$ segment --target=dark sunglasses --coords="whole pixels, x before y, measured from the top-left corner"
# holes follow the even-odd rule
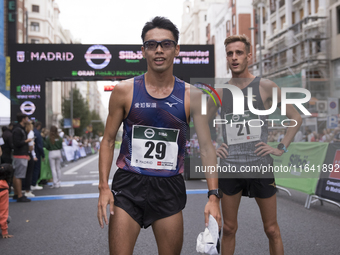
[[[158,45],[162,45],[160,46],[165,50],[170,49],[176,46],[177,45],[175,41],[166,39],[167,40],[160,41],[150,40],[143,43],[144,48],[148,50],[156,50],[158,47]]]

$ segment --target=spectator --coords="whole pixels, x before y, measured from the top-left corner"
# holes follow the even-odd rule
[[[303,142],[304,141],[303,138],[303,134],[301,130],[299,130],[296,134],[294,138],[294,142]]]
[[[28,151],[29,151],[28,144],[33,139],[28,139],[25,130],[25,123],[29,121],[27,116],[21,112],[17,114],[17,118],[18,124],[14,128],[12,134],[14,151],[13,152],[13,161],[14,175],[13,179],[14,193],[13,199],[15,199],[19,202],[30,202],[31,200],[26,197],[27,196],[22,195],[22,183],[21,179],[25,178],[26,174],[29,156]]]
[[[79,154],[79,144],[77,140],[76,141],[76,137],[72,137],[71,140],[72,138],[72,145],[74,152],[74,161],[78,161],[76,160],[80,157]]]
[[[7,127],[2,127],[2,132],[3,132],[2,136],[4,144],[2,145],[1,146],[2,150],[1,163],[7,163],[12,164],[12,148],[13,150],[12,134],[11,129]]]
[[[28,197],[35,197],[35,196],[31,191],[31,186],[32,178],[34,167],[35,162],[38,160],[34,149],[34,138],[33,125],[31,122],[27,122],[26,124],[25,122],[25,130],[27,134],[27,138],[32,139],[32,141],[28,143],[29,149],[29,157],[25,180],[24,178],[22,181],[23,183],[23,190],[25,190],[25,196]]]
[[[2,232],[2,238],[11,238],[14,236],[8,234],[8,227],[7,223],[9,210],[9,187],[8,183],[9,183],[12,177],[13,172],[13,168],[11,164],[4,164],[0,165],[0,224]],[[1,147],[0,150],[1,152]]]
[[[333,140],[334,143],[340,143],[340,131],[337,131],[337,133],[335,133]]]
[[[34,126],[33,133],[34,131],[35,141],[35,145],[34,149],[36,154],[37,161],[35,162],[33,172],[32,179],[32,183],[31,190],[39,190],[43,189],[42,187],[37,184],[37,182],[40,176],[41,166],[41,158],[44,162],[45,156],[43,146],[43,139],[41,135],[40,131],[42,127],[42,123],[38,121],[37,121]]]
[[[53,178],[53,184],[50,188],[59,188],[60,186],[61,170],[60,162],[61,156],[61,152],[63,139],[59,136],[57,127],[55,126],[51,126],[49,135],[46,139],[45,144],[46,149],[49,151],[49,158],[50,166]]]

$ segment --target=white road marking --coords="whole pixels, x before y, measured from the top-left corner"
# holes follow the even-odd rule
[[[81,168],[85,166],[91,162],[98,159],[99,156],[97,154],[96,156],[76,166],[70,169],[63,173],[65,175],[74,175],[78,173],[76,171]]]

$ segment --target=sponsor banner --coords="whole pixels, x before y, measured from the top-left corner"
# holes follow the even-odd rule
[[[298,143],[291,143],[288,149],[288,152],[279,157],[271,155],[274,160],[274,166],[285,166],[289,167],[289,171],[280,171],[273,173],[275,174],[276,184],[283,187],[290,188],[303,192],[307,194],[315,194],[316,187],[323,165],[327,150],[328,143],[312,143],[300,142]],[[271,146],[275,148],[277,147],[278,143],[267,143]]]
[[[81,124],[80,118],[73,118],[73,128],[79,128],[80,126],[80,122]]]
[[[147,69],[146,61],[143,57],[141,49],[141,45],[76,45],[72,44],[68,45],[30,44],[14,45],[10,53],[14,69],[18,68],[25,71],[28,76],[41,72],[44,77],[52,79],[55,78],[62,79],[80,77],[86,77],[96,79],[100,77],[105,78],[127,79],[145,73]],[[181,45],[181,50],[178,56],[174,60],[174,74],[178,77],[188,82],[194,77],[214,77],[214,49],[212,45]],[[190,68],[191,66],[195,69]]]
[[[338,202],[340,202],[340,147],[340,143],[330,143],[328,147],[327,154],[323,166],[323,170],[320,176],[320,179],[318,183],[316,191],[316,195],[328,199]]]
[[[23,110],[32,114],[31,117],[38,119],[45,125],[45,121],[47,114],[45,87],[45,82],[54,80],[65,81],[88,80],[123,80],[144,74],[147,70],[147,65],[141,51],[141,45],[86,45],[64,44],[16,44],[12,43],[9,48],[9,54],[10,58],[7,59],[6,74],[6,88],[10,88],[11,100],[11,119],[15,121],[17,112]],[[214,45],[181,45],[181,50],[179,55],[174,59],[174,75],[187,82],[190,82],[190,78],[197,77],[214,77],[215,73],[214,62]],[[40,91],[35,87],[40,85]]]

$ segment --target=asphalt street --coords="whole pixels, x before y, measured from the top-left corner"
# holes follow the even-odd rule
[[[51,189],[46,186],[40,191],[34,191],[36,196],[31,203],[19,203],[10,201],[10,214],[12,221],[9,225],[9,233],[15,236],[10,239],[0,239],[0,255],[26,255],[47,254],[51,255],[86,254],[108,254],[108,244],[107,225],[104,229],[100,228],[97,219],[98,183],[98,154],[68,164],[62,171],[62,187],[58,189]],[[290,189],[292,197],[281,191],[277,195],[278,218],[286,254],[297,255],[340,255],[340,244],[339,240],[340,226],[340,207],[325,203],[321,206],[320,202],[314,203],[308,211],[304,206],[307,195]],[[269,254],[268,242],[263,230],[260,212],[254,199],[242,198],[239,213],[239,228],[237,234],[235,254],[253,254],[258,255]],[[187,255],[196,254],[196,243],[197,235],[204,230],[204,219],[203,210],[207,201],[206,192],[206,182],[199,180],[188,180],[186,184],[188,192],[187,205],[183,212],[184,218],[184,241],[182,254]],[[151,228],[141,230],[135,247],[134,254],[139,255],[149,255],[157,254],[157,247]],[[110,179],[113,175],[116,167],[112,167]]]

